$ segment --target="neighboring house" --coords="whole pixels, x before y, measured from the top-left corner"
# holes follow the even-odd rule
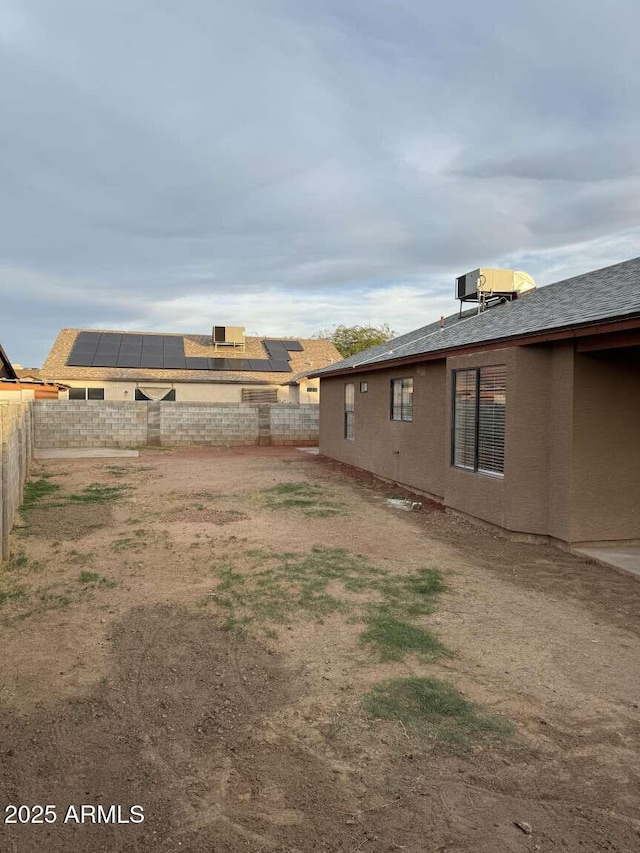
[[[307,394],[307,386],[318,388],[319,380],[306,380],[308,373],[340,360],[341,356],[330,341],[245,337],[243,327],[216,327],[210,336],[69,329],[61,331],[40,372],[43,377],[69,385],[69,400],[157,400],[191,402],[295,402],[299,393],[298,382],[303,384],[309,400],[317,403],[318,391]],[[299,376],[293,387],[289,384],[294,376]]]
[[[0,401],[18,402],[31,399],[57,399],[60,391],[60,386],[54,383],[47,383],[31,375],[34,371],[30,371],[27,377],[23,371],[12,365],[2,347],[0,345]]]
[[[568,544],[618,540],[640,540],[640,258],[530,291],[515,300],[447,318],[321,370],[320,453],[425,493],[457,511],[515,533],[535,534]]]
[[[17,380],[17,374],[6,353],[0,344],[0,380]]]

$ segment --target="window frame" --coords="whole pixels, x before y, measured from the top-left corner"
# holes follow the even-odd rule
[[[367,393],[368,391],[368,381],[366,380],[362,380],[364,381],[360,381],[359,388],[360,393]]]
[[[453,369],[451,373],[450,457],[450,466],[460,470],[504,480],[506,463],[506,402],[507,368],[505,363]],[[480,456],[492,448],[481,449],[481,431],[482,399],[481,394],[482,372],[501,368],[504,373],[504,409],[502,429],[502,444],[501,448],[502,470],[495,470],[480,466]],[[456,376],[465,373],[474,374],[474,405],[473,438],[473,465],[462,464],[456,463],[456,395],[457,387]]]
[[[343,436],[345,440],[351,441],[355,441],[355,383],[351,382],[344,385],[344,401]]]
[[[402,377],[390,379],[390,420],[396,422],[413,423],[413,404],[414,382],[413,377]],[[399,405],[399,410],[396,405],[395,390],[397,383],[399,383],[400,392]],[[411,400],[410,405],[405,402],[405,389],[410,389],[409,396]],[[398,412],[399,417],[395,417]]]
[[[69,386],[68,399],[76,401],[101,400],[105,400],[105,391],[104,387],[92,386],[91,387],[85,386],[77,386],[79,387]],[[101,396],[89,396],[89,391],[94,392],[101,392]],[[71,392],[79,393],[77,392],[83,392],[83,396],[71,396]]]

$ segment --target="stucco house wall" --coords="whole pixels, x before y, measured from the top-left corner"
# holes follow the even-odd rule
[[[539,535],[570,543],[640,538],[640,374],[637,363],[611,349],[594,355],[575,352],[571,341],[491,350],[429,361],[422,364],[322,378],[322,403],[320,409],[320,452],[441,500],[445,506],[515,533]],[[499,364],[506,365],[505,452],[504,477],[458,469],[451,464],[452,371]],[[390,419],[390,380],[405,377],[414,379],[413,422],[397,422]],[[355,384],[355,438],[351,441],[344,438],[344,389],[347,381]],[[360,393],[360,382],[367,382],[367,393]]]

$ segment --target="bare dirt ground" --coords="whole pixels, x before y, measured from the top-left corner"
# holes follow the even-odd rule
[[[400,492],[358,472],[293,449],[244,450],[145,451],[136,459],[47,460],[36,464],[32,477],[61,488],[33,504],[14,535],[13,560],[0,573],[0,793],[4,805],[55,804],[56,823],[0,825],[1,853],[191,853],[291,853],[295,851],[490,853],[525,851],[629,851],[640,850],[640,582],[548,547],[511,543],[427,505],[417,512],[388,509],[385,499]],[[347,609],[293,611],[279,620],[278,587],[272,587],[275,553],[290,573],[315,549],[343,549],[392,578],[430,567],[439,570],[446,585],[433,612],[412,620],[431,631],[454,654],[430,660],[409,653],[399,660],[384,660],[361,641],[367,590],[353,592]],[[498,719],[514,721],[515,735],[501,743],[476,742],[455,748],[398,721],[370,718],[362,705],[367,692],[387,678],[426,676],[447,681]],[[69,805],[121,805],[124,820],[133,804],[144,806],[144,823],[106,824],[62,822]],[[272,488],[294,483],[320,495],[318,507],[282,502]],[[116,490],[98,501],[64,497],[90,494],[92,483]],[[312,606],[330,606],[339,588],[333,580]],[[250,597],[242,583],[252,575],[261,580]]]

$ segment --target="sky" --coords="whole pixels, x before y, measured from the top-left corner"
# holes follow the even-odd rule
[[[61,327],[208,333],[213,325],[245,325],[247,334],[304,337],[339,324],[389,324],[399,335],[455,311],[454,278],[477,267],[511,267],[527,271],[542,285],[640,255],[640,64],[637,53],[640,7],[636,0],[556,0],[428,3],[420,0],[7,0],[0,0],[0,341],[13,362],[40,367]]]

